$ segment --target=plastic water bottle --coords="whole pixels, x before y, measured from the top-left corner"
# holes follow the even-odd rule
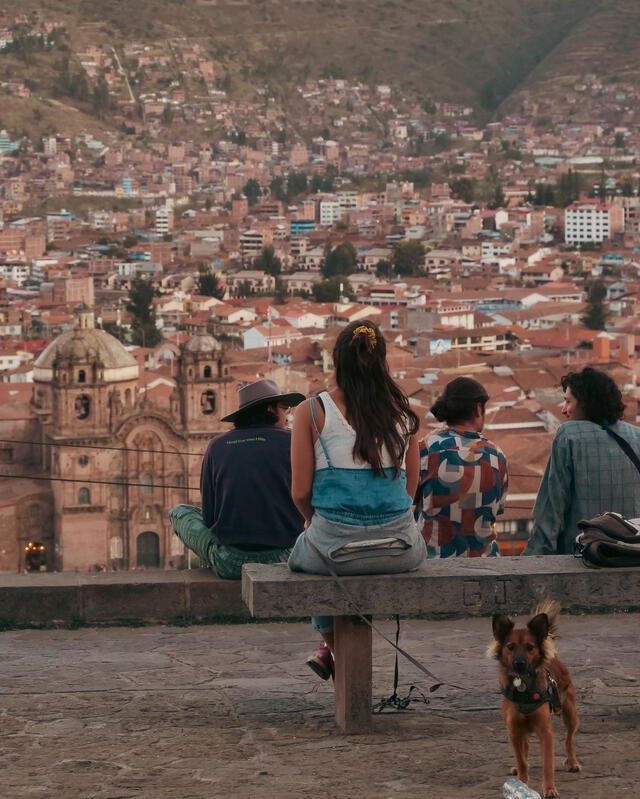
[[[507,780],[503,786],[502,791],[503,799],[541,799],[540,794],[523,783],[514,777]]]

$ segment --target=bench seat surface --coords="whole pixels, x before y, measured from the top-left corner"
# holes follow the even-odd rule
[[[415,571],[392,575],[366,575],[341,578],[341,582],[363,614],[380,615],[480,616],[495,613],[528,613],[539,599],[547,598],[558,599],[564,611],[611,611],[640,609],[640,568],[592,569],[584,566],[581,560],[569,555],[548,556],[431,559]],[[354,607],[333,578],[292,572],[283,564],[248,564],[243,567],[242,598],[255,618],[294,617],[313,615],[354,615]]]

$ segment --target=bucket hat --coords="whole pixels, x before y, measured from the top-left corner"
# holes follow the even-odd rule
[[[303,394],[296,392],[283,394],[278,386],[273,380],[263,379],[243,386],[238,391],[238,409],[232,413],[222,418],[221,421],[234,422],[239,415],[249,408],[264,404],[270,404],[280,402],[291,407],[297,406],[306,398]]]

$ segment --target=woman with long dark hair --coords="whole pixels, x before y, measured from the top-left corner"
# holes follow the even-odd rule
[[[367,319],[347,325],[337,338],[333,353],[336,387],[302,403],[296,411],[292,437],[292,493],[294,502],[305,519],[306,530],[298,539],[289,559],[291,570],[328,575],[331,569],[338,575],[393,573],[414,569],[426,558],[425,546],[414,520],[411,508],[419,477],[418,420],[405,395],[390,376],[386,359],[386,343],[378,327]],[[325,643],[307,662],[314,671],[326,680],[333,674],[333,617],[317,617],[312,620],[315,629],[322,633]]]

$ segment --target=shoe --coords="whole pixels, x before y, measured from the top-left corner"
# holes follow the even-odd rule
[[[323,643],[315,653],[307,659],[306,663],[321,679],[326,680],[333,679],[335,675],[335,667],[333,655],[326,643]]]

